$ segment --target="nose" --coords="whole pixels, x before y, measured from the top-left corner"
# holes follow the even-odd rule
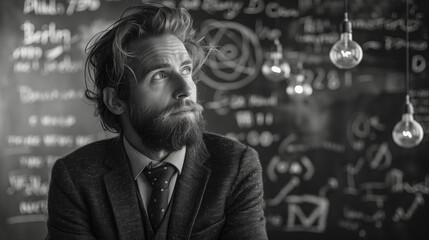
[[[184,77],[180,75],[176,75],[174,82],[175,89],[173,93],[175,99],[179,100],[187,98],[191,96],[194,88],[194,82],[191,80],[190,80],[183,78]]]

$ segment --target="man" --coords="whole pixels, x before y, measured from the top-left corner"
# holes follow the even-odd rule
[[[192,21],[187,11],[154,4],[145,4],[127,9],[119,20],[108,29],[91,46],[86,66],[89,76],[87,86],[95,86],[86,90],[86,96],[95,102],[96,112],[100,115],[104,128],[120,133],[118,137],[89,144],[58,160],[53,167],[48,202],[48,239],[205,239],[267,239],[262,206],[263,202],[262,173],[257,154],[254,150],[237,142],[217,135],[204,132],[201,106],[197,102],[197,89],[193,79],[209,53],[195,38],[195,33],[192,29]]]

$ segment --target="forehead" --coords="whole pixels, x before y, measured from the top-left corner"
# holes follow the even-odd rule
[[[133,52],[133,55],[136,55],[139,59],[144,61],[147,60],[154,61],[152,60],[172,59],[182,61],[189,58],[189,54],[184,45],[178,38],[173,35],[163,35],[161,36],[157,36],[151,37],[144,39],[139,39],[131,41],[129,45],[129,51]]]

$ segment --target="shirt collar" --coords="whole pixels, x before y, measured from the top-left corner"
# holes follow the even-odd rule
[[[134,179],[136,180],[140,173],[150,164],[157,165],[160,163],[151,159],[133,147],[128,141],[125,136],[123,138],[125,150],[130,161],[131,166]],[[186,151],[186,146],[181,149],[173,152],[168,155],[161,163],[169,163],[176,167],[180,176],[183,167]]]

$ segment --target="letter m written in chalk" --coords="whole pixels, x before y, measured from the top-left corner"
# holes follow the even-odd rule
[[[301,196],[288,196],[285,200],[288,204],[288,213],[287,224],[285,227],[287,231],[294,231],[317,232],[324,232],[326,227],[326,221],[329,207],[329,203],[327,199],[318,196],[310,195],[305,195]],[[310,212],[306,215],[302,208],[310,209]]]

